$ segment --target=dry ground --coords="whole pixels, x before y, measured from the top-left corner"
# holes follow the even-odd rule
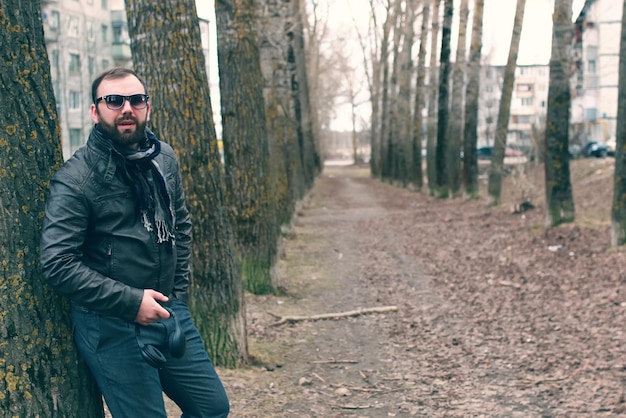
[[[599,417],[626,416],[626,297],[625,248],[609,248],[609,212],[612,196],[612,159],[573,160],[571,168],[577,214],[577,223],[546,230],[542,167],[520,166],[506,179],[502,206],[488,208],[485,199],[466,201],[459,199],[441,200],[371,179],[366,167],[326,167],[294,221],[293,233],[286,238],[279,270],[287,294],[279,296],[246,296],[250,352],[257,362],[239,370],[219,370],[232,402],[232,417]],[[324,320],[289,322],[277,325],[279,318],[344,312],[379,307],[394,307],[398,310]],[[536,208],[522,214],[511,214],[512,205],[530,197]]]

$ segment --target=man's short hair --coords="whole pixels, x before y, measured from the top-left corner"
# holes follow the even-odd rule
[[[146,94],[148,94],[148,89],[146,81],[133,70],[128,68],[122,67],[114,67],[104,71],[97,76],[94,80],[92,84],[91,93],[92,97],[92,101],[94,104],[97,97],[97,90],[102,81],[106,79],[119,79],[124,78],[130,75],[134,76],[140,81],[144,88]]]

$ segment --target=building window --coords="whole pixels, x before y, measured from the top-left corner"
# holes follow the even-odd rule
[[[589,74],[595,74],[596,72],[596,61],[591,59],[589,60],[588,61],[588,70]]]
[[[522,106],[531,106],[533,103],[533,99],[531,98],[522,98],[521,101]]]
[[[108,0],[101,0],[101,8],[105,10],[109,9],[108,8]]]
[[[94,30],[94,22],[90,20],[86,22],[87,39],[90,41],[93,41],[95,37]]]
[[[69,132],[70,146],[73,150],[74,149],[78,147],[82,144],[82,137],[81,130],[77,128],[70,128]]]
[[[56,70],[58,70],[59,60],[59,51],[56,49],[52,49],[50,52],[50,57],[51,67]]]
[[[113,28],[113,43],[116,44],[122,43],[122,27],[120,26],[118,26]]]
[[[102,36],[102,40],[104,43],[108,43],[108,27],[107,25],[103,25],[101,26]]]
[[[70,60],[69,65],[69,72],[72,73],[76,73],[80,72],[80,58],[79,54],[71,53],[69,55]]]
[[[93,74],[95,71],[95,59],[93,56],[89,56],[88,59],[88,68],[89,74]]]
[[[72,90],[70,90],[69,95],[69,109],[80,109],[80,92]]]
[[[80,36],[79,27],[79,21],[78,17],[74,16],[70,16],[69,18],[68,16],[68,36],[72,37],[77,38]]]
[[[60,15],[58,11],[54,10],[53,9],[50,13],[50,17],[48,23],[48,28],[52,30],[56,30],[59,28],[60,20]]]

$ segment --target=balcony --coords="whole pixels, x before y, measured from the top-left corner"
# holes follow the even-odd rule
[[[126,43],[112,43],[111,47],[113,59],[117,61],[121,61],[130,60],[132,57],[130,46],[130,44]]]

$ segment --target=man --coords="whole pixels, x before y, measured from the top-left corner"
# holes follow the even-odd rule
[[[184,196],[178,164],[172,148],[159,140],[147,127],[151,109],[145,81],[130,69],[114,68],[99,75],[92,84],[91,117],[95,124],[85,146],[79,149],[52,178],[47,201],[41,241],[41,260],[43,276],[57,291],[70,299],[75,344],[95,378],[113,417],[166,417],[163,399],[163,391],[181,408],[184,417],[226,417],[229,412],[228,398],[203,345],[202,339],[192,321],[186,304],[189,281],[190,244],[192,227]]]

